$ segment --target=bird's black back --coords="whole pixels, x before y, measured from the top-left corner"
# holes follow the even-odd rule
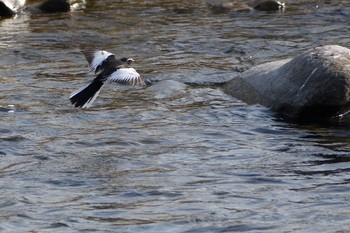
[[[116,59],[114,54],[113,54],[109,56],[95,68],[95,73],[97,73],[104,70],[105,69],[110,69],[119,65],[120,61]],[[86,50],[82,52],[85,56],[90,66],[91,66],[96,55],[95,54],[97,50]]]

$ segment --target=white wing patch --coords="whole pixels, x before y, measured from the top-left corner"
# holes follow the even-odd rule
[[[108,78],[107,81],[111,82],[115,82],[117,83],[133,85],[133,86],[138,85],[145,85],[145,83],[142,77],[140,77],[139,73],[133,68],[121,68],[111,74]]]
[[[105,60],[111,55],[115,55],[111,53],[106,51],[95,51],[93,54],[93,59],[90,65],[90,71],[94,71],[95,72],[97,67]]]

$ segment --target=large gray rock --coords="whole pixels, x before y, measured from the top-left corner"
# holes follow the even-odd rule
[[[344,47],[333,45],[329,45],[316,48],[292,59],[288,59],[259,65],[252,68],[232,79],[224,85],[223,90],[234,97],[250,104],[261,104],[290,117],[298,119],[325,118],[336,116],[344,113],[350,111],[350,50]]]

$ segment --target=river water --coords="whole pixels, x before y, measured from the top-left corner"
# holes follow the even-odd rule
[[[329,44],[350,45],[349,1],[288,1],[285,11],[271,13],[234,10],[215,11],[203,1],[137,1],[106,0],[90,1],[70,13],[44,14],[25,11],[13,18],[0,20],[0,73],[1,87],[0,105],[12,111],[0,111],[0,232],[212,232],[346,232],[350,227],[350,131],[350,120],[348,116],[325,123],[298,124],[281,119],[273,112],[261,106],[250,106],[223,93],[215,83],[223,82],[254,65],[296,55],[317,45]],[[153,81],[174,80],[190,84],[173,92],[171,84],[162,90],[149,88],[114,85],[105,88],[89,110],[73,109],[68,98],[70,93],[85,84],[95,76],[88,72],[87,63],[80,50],[94,47],[117,53],[117,57],[132,57],[138,61],[134,67],[146,78]],[[239,1],[243,5],[248,1]]]

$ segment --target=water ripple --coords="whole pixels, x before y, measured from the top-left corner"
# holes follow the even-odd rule
[[[34,231],[64,232],[85,231],[157,232],[300,232],[346,231],[349,224],[348,198],[349,170],[349,120],[347,116],[338,121],[301,124],[286,121],[262,106],[250,106],[223,93],[219,85],[255,64],[296,55],[315,45],[331,43],[349,44],[348,6],[347,1],[330,2],[300,1],[288,4],[284,12],[273,13],[230,10],[215,13],[204,1],[106,1],[87,1],[86,8],[63,14],[20,14],[14,18],[1,20],[0,55],[1,86],[0,109],[2,120],[0,131],[0,186],[1,231],[8,232]],[[138,61],[134,68],[156,84],[151,87],[135,88],[115,85],[104,88],[91,109],[72,109],[68,97],[70,93],[94,78],[94,74],[88,72],[87,64],[81,50],[92,47],[107,49],[119,56],[130,56]],[[244,6],[249,1],[241,1],[239,5]]]

